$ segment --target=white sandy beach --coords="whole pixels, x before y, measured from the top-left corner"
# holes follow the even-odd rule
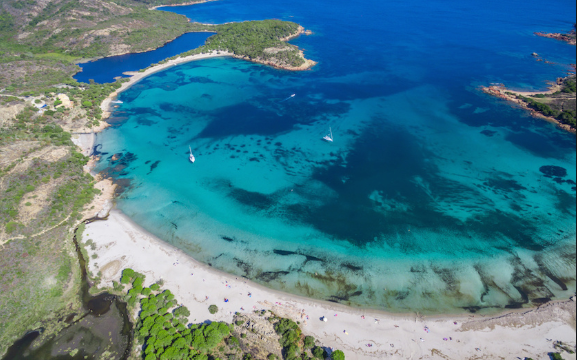
[[[222,57],[232,57],[233,54],[226,52],[210,52],[212,53],[192,55],[171,60],[159,65],[154,66],[142,72],[126,72],[123,74],[131,76],[129,81],[122,84],[121,88],[120,88],[111,94],[102,102],[101,107],[103,111],[103,119],[110,117],[110,105],[118,96],[121,93],[148,76],[153,74],[178,65],[194,61],[211,58]],[[95,129],[96,132],[103,130],[101,129]]]
[[[95,251],[88,249],[90,255],[96,254],[97,258],[91,261],[89,267],[92,273],[102,272],[102,286],[111,286],[113,279],[119,281],[123,268],[131,268],[146,275],[146,286],[163,279],[165,288],[170,289],[181,303],[191,310],[190,321],[198,323],[206,320],[231,322],[234,312],[250,312],[256,309],[271,309],[280,316],[289,317],[301,322],[305,334],[315,336],[324,345],[344,350],[348,360],[383,359],[515,359],[529,357],[536,359],[548,359],[547,353],[554,351],[552,340],[575,345],[575,302],[571,300],[549,304],[538,309],[513,312],[492,318],[479,316],[434,317],[422,317],[415,314],[397,315],[360,310],[276,292],[250,282],[218,271],[196,261],[182,252],[146,232],[117,210],[113,210],[107,220],[88,224],[83,240],[92,239],[97,247]],[[221,310],[215,315],[210,315],[207,307],[215,303]],[[575,360],[575,355],[563,354],[564,359]],[[328,322],[319,321],[324,316],[328,317]]]

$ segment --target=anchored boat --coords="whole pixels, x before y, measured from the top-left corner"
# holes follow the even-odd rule
[[[189,145],[190,153],[189,159],[191,163],[195,163],[195,157],[192,152],[191,148]]]
[[[332,128],[330,128],[330,133],[323,138],[324,140],[332,143],[333,141],[334,143],[334,140],[332,132]]]

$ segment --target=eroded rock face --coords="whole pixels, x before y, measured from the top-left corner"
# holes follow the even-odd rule
[[[0,106],[0,127],[2,127],[10,124],[11,122],[16,116],[19,113],[25,108],[25,104],[15,104],[17,105],[5,106]]]
[[[265,359],[271,354],[275,354],[280,359],[282,359],[282,349],[279,342],[279,336],[277,335],[273,325],[268,319],[272,315],[269,311],[262,315],[259,313],[248,313],[235,316],[234,322],[243,321],[244,325],[236,326],[233,335],[239,339],[243,351],[249,352],[257,359]],[[242,337],[245,333],[245,338]]]

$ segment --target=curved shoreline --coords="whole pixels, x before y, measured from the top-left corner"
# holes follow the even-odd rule
[[[105,123],[93,130],[96,132],[100,132],[110,125],[105,120],[111,116],[110,106],[112,101],[117,98],[119,94],[125,91],[145,78],[156,73],[178,65],[194,61],[212,58],[225,57],[233,57],[233,54],[226,52],[213,52],[213,53],[193,55],[178,58],[149,68],[142,72],[126,72],[123,74],[131,76],[128,81],[124,82],[121,87],[112,93],[102,102],[100,106],[103,112],[101,123]]]
[[[205,3],[210,2],[214,2],[219,0],[200,0],[198,1],[192,1],[180,4],[164,5],[160,5],[149,8],[149,10],[158,10],[159,8],[168,7],[179,7],[188,6]]]
[[[86,237],[92,239],[96,246],[95,250],[88,249],[89,255],[97,254],[98,267],[93,261],[89,266],[93,273],[102,272],[103,285],[111,287],[113,279],[117,281],[123,268],[130,268],[147,275],[147,284],[161,279],[191,311],[190,322],[215,321],[231,322],[234,312],[250,312],[256,309],[271,309],[280,316],[291,318],[302,323],[304,332],[314,336],[326,344],[344,350],[349,359],[381,359],[387,356],[396,356],[402,358],[427,358],[435,349],[451,359],[465,359],[479,354],[476,348],[481,349],[482,355],[494,358],[501,356],[521,356],[543,358],[553,350],[546,337],[574,344],[575,334],[575,301],[555,301],[534,309],[505,310],[494,316],[470,315],[446,315],[424,316],[415,313],[395,314],[377,310],[360,309],[298,296],[270,289],[246,279],[223,272],[197,261],[183,251],[161,240],[143,229],[119,210],[112,210],[107,221],[91,223],[87,226]],[[208,313],[208,306],[215,304],[221,309],[215,316]],[[328,317],[328,323],[320,321],[320,317]],[[527,350],[526,343],[532,344],[532,348]],[[374,344],[370,349],[365,345],[369,343]],[[430,329],[430,333],[422,330],[426,327]],[[228,303],[223,303],[226,296]]]

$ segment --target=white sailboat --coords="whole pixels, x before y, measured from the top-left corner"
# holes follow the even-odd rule
[[[330,132],[329,135],[327,135],[323,138],[324,140],[332,143],[333,141],[334,143],[334,140],[332,132],[332,128],[330,128]]]
[[[191,163],[195,163],[195,159],[196,160],[194,155],[193,154],[190,146],[189,145],[190,152],[189,161],[190,159]]]

